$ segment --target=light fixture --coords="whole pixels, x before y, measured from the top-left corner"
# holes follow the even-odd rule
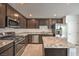
[[[16,17],[20,16],[19,15],[15,13],[14,16]]]
[[[55,17],[58,15],[54,14]]]
[[[29,16],[32,17],[32,14],[30,12]]]

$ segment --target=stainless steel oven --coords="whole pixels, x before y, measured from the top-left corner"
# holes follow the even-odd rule
[[[3,35],[0,33],[1,37],[1,39],[6,40],[14,40],[14,47],[13,54],[17,56],[19,56],[23,53],[24,49],[25,48],[27,44],[26,44],[27,42],[26,43],[26,39],[27,41],[26,36],[16,36],[14,32],[5,32],[5,36],[1,36]]]
[[[15,43],[15,54],[16,56],[20,56],[23,52],[25,47],[26,47],[25,42],[26,44],[25,37],[20,37],[15,39],[17,40]]]

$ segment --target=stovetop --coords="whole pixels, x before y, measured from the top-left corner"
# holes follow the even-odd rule
[[[4,36],[6,37],[1,37],[0,39],[3,40],[14,40],[16,42],[23,40],[25,38],[22,36]]]
[[[16,44],[17,41],[17,43],[23,40],[24,40],[25,37],[23,36],[17,36],[16,37],[15,32],[2,32],[4,33],[0,33],[0,40],[14,40]]]

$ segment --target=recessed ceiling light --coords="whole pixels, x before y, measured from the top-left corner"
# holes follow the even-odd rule
[[[16,17],[20,16],[18,14],[14,14],[15,18]]]
[[[58,15],[54,14],[55,17]]]
[[[31,17],[32,15],[30,12],[29,16]]]

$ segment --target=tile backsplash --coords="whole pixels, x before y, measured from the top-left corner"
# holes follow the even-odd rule
[[[51,29],[20,29],[8,28],[0,28],[0,33],[3,32],[14,32],[18,33],[27,32],[52,32]]]

